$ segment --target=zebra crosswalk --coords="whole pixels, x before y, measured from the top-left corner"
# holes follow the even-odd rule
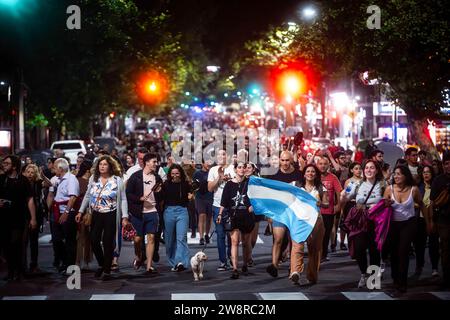
[[[299,292],[269,292],[247,293],[239,292],[233,295],[236,300],[255,300],[278,301],[297,300],[301,301],[316,300],[342,300],[342,299],[359,301],[364,300],[398,300],[387,293],[380,291],[374,292],[345,292],[331,293],[327,296],[320,294],[321,295]],[[165,296],[159,296],[158,299],[167,300],[188,300],[192,301],[205,300],[227,300],[221,293],[172,293]],[[81,300],[100,300],[104,301],[125,300],[145,300],[149,297],[141,297],[136,294],[94,294]],[[28,300],[61,300],[61,298],[44,295],[33,295],[29,296],[5,296],[0,299],[6,301],[19,300],[23,301]],[[450,292],[427,292],[422,294],[422,299],[431,300],[443,300],[450,301]],[[247,299],[252,296],[254,299]],[[242,299],[239,298],[242,294]]]

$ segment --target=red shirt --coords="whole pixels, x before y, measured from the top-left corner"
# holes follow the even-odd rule
[[[342,191],[342,187],[339,181],[339,179],[333,174],[329,173],[325,176],[321,176],[321,179],[322,183],[327,190],[329,199],[329,207],[327,208],[321,208],[321,214],[334,214],[335,198],[335,192],[341,193],[340,192]]]

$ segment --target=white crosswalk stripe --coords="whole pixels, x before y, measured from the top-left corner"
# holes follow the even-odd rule
[[[5,298],[4,296],[2,300],[47,300],[47,296],[6,296]]]
[[[195,238],[191,238],[191,232],[188,232],[187,235],[188,244],[191,244],[198,245],[200,240],[200,237],[198,231]],[[261,244],[265,243],[264,242],[260,237],[259,235],[258,235],[256,243]],[[215,235],[213,235],[213,236],[211,239],[211,243],[215,243]]]
[[[45,235],[44,235],[40,237],[39,238],[39,244],[49,244],[49,243],[51,239],[51,235],[49,234]]]
[[[442,300],[450,300],[450,292],[432,292],[430,293]]]
[[[214,293],[172,293],[171,296],[171,300],[216,300],[216,297]]]
[[[347,299],[352,300],[392,300],[394,299],[386,294],[387,293],[381,292],[342,292],[342,293]]]
[[[301,292],[271,292],[249,293],[243,292],[245,299],[251,301],[264,300],[268,301],[309,300],[314,300],[319,298],[309,297]],[[396,300],[384,292],[340,292],[332,293],[331,291],[329,299],[336,299],[336,294],[341,294],[345,297],[350,300]],[[173,293],[168,296],[162,297],[163,299],[178,300],[216,300],[221,299],[220,293]],[[136,300],[136,294],[93,294],[88,300]],[[19,300],[17,301],[36,300],[52,300],[51,296],[43,295],[36,295],[32,296],[5,296],[0,299],[6,301]],[[450,292],[428,292],[428,294],[432,295],[441,300],[450,300]],[[235,297],[239,300],[241,292],[236,292]],[[320,294],[320,300],[325,299],[324,294]],[[249,299],[249,295],[253,295],[255,297]],[[59,297],[55,299],[64,300]]]
[[[270,292],[268,293],[258,293],[259,296],[264,300],[308,300],[310,299],[303,294],[304,293],[298,292]]]
[[[135,294],[95,294],[91,296],[90,300],[134,300],[135,298]]]

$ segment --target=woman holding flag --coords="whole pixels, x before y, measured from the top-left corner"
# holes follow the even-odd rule
[[[307,279],[311,285],[317,283],[321,257],[322,255],[322,243],[325,230],[323,220],[320,211],[316,222],[310,235],[306,240],[308,247],[308,256]],[[319,207],[326,208],[329,204],[327,191],[321,181],[320,173],[317,167],[313,164],[307,164],[303,171],[303,179],[296,182],[296,185],[317,199],[317,206]],[[290,278],[294,284],[299,284],[300,276],[304,269],[304,242],[298,243],[292,239]]]
[[[224,188],[221,200],[221,205],[217,220],[217,224],[222,223],[222,215],[225,209],[226,209],[231,218],[231,256],[233,268],[231,278],[235,279],[239,278],[238,265],[238,249],[240,237],[242,234],[243,256],[243,263],[242,272],[246,275],[248,272],[248,260],[251,255],[251,233],[255,225],[255,217],[247,193],[248,185],[247,180],[245,177],[245,171],[246,165],[242,162],[238,162],[234,164],[236,176],[232,180],[227,182]]]

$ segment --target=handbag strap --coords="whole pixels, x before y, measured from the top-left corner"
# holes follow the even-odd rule
[[[376,179],[370,190],[364,202],[364,206],[366,204],[375,186],[378,182]]]
[[[102,187],[97,197],[96,201],[94,205],[94,208],[96,208],[98,204],[101,199],[101,195],[103,191],[108,183],[108,181],[106,181],[106,182]],[[101,183],[101,180],[100,181]]]

